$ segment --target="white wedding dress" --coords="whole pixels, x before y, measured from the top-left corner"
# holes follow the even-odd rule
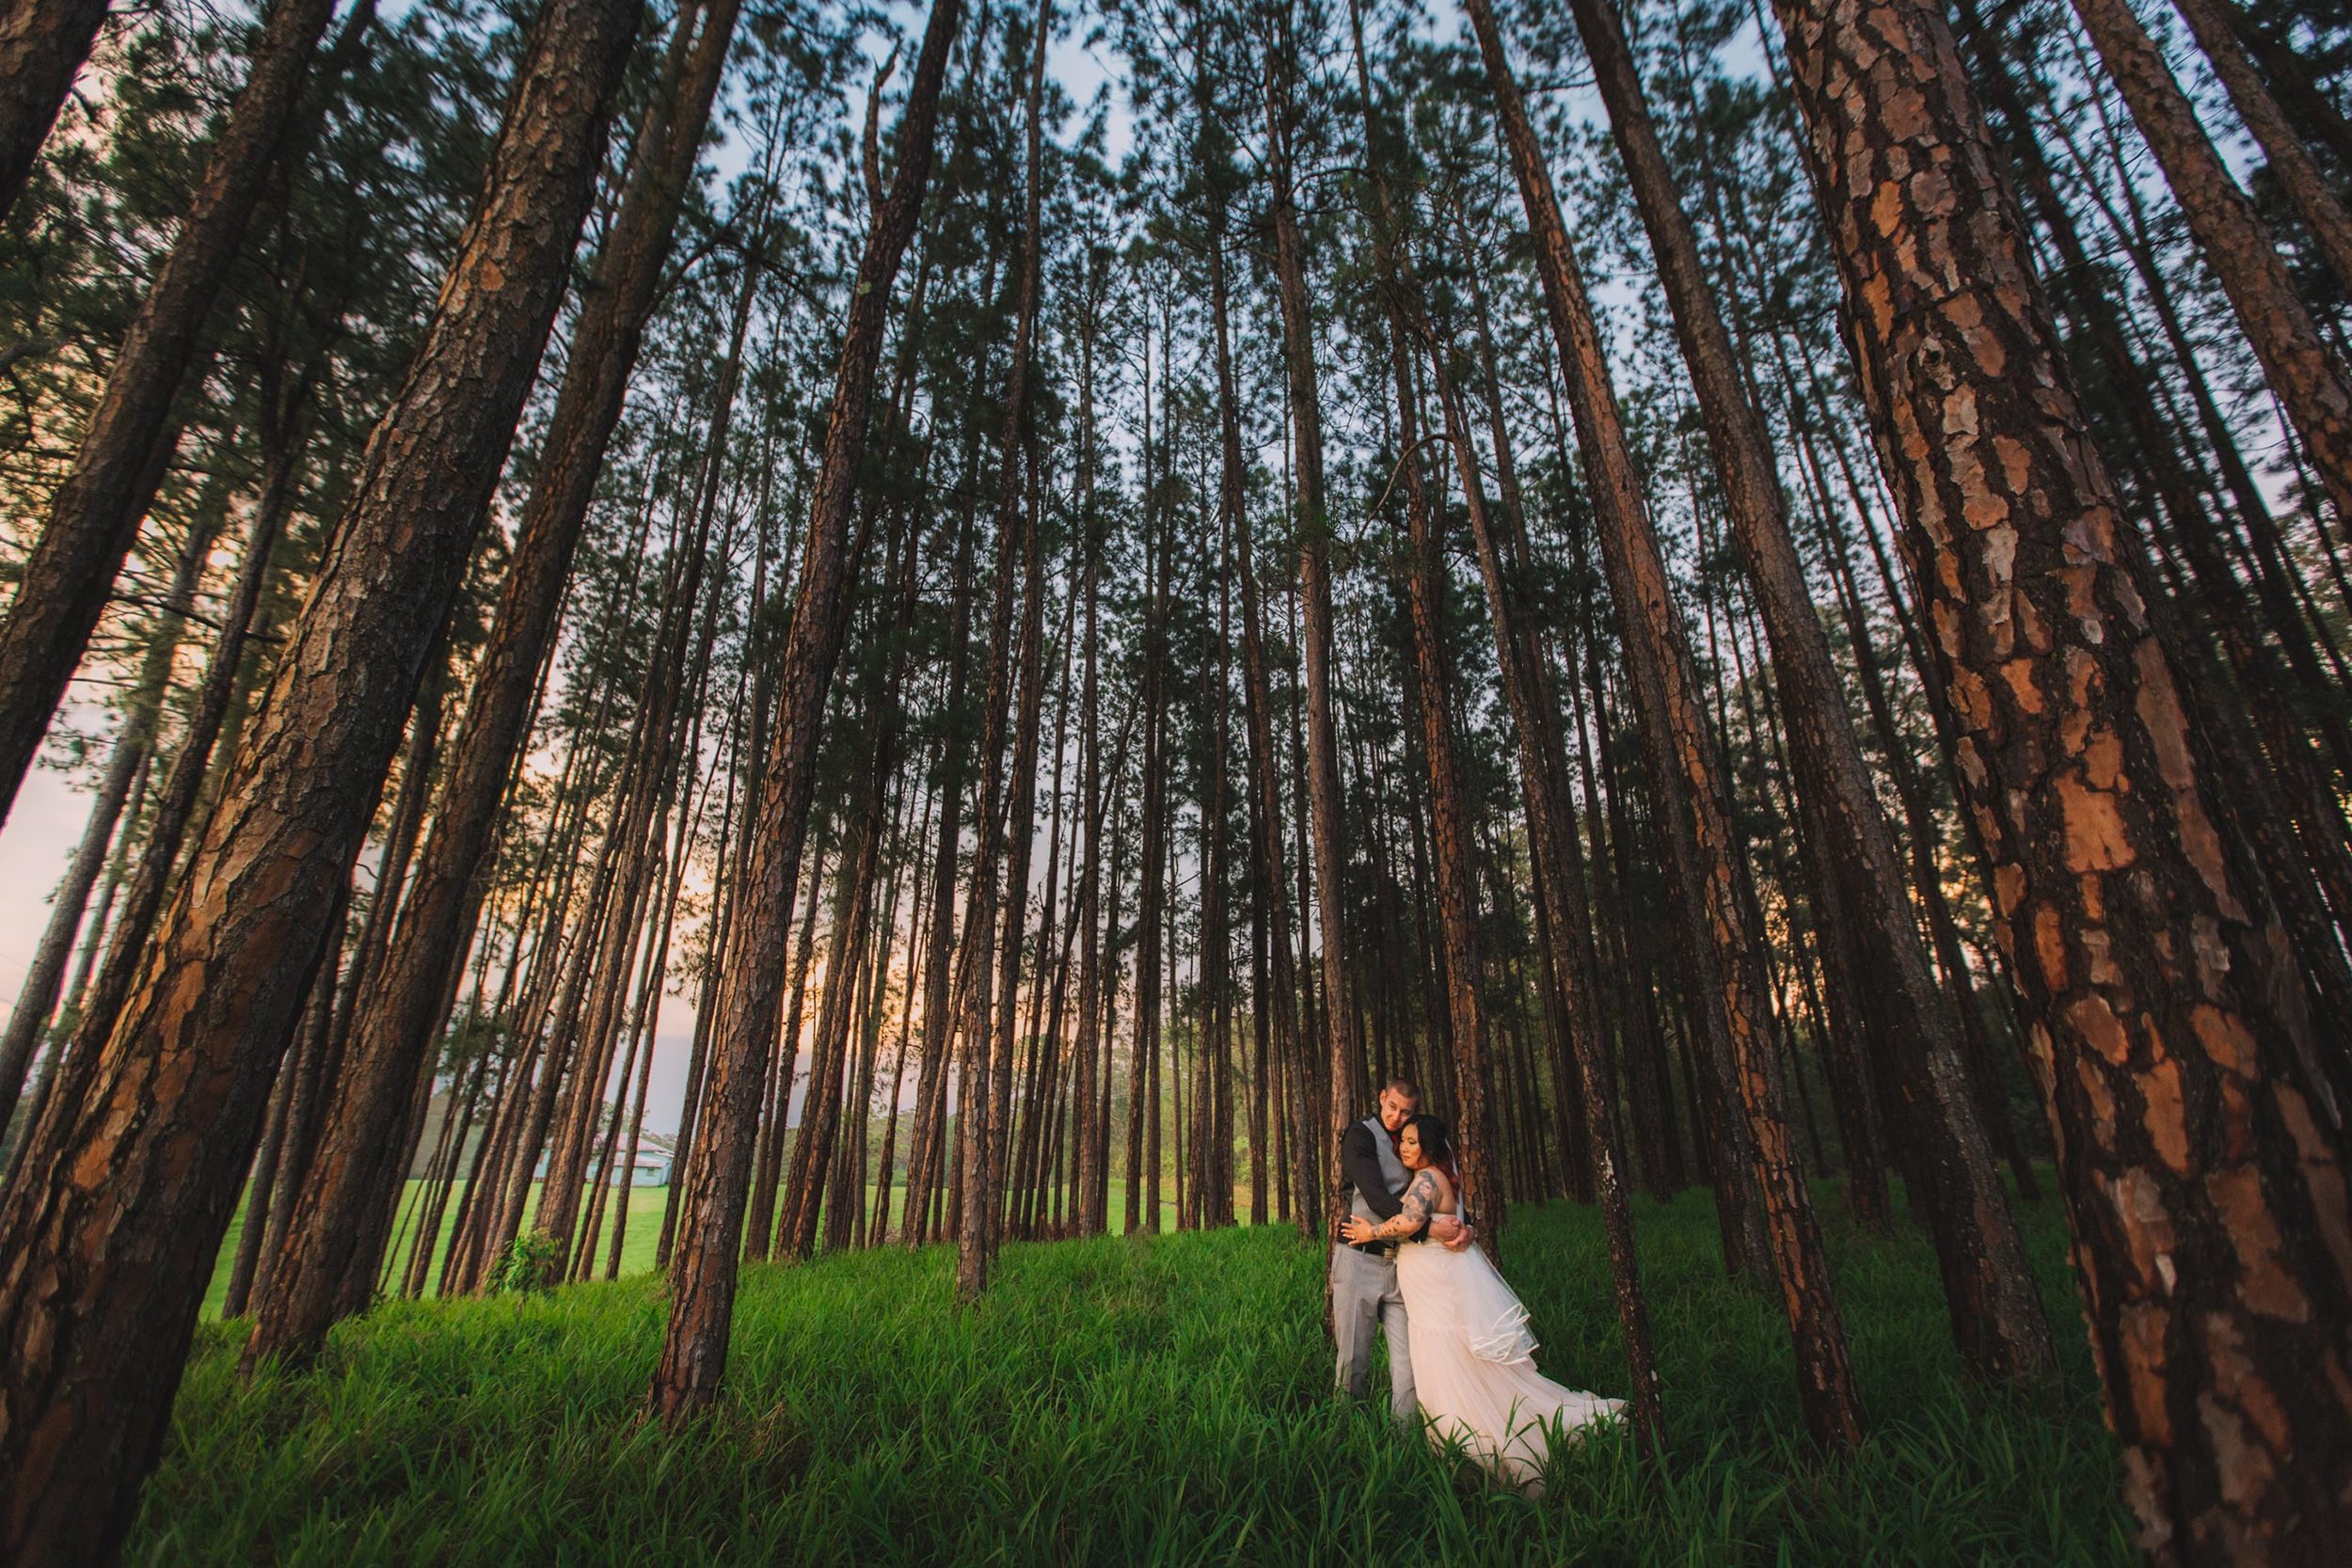
[[[1537,1347],[1524,1306],[1482,1250],[1473,1245],[1458,1253],[1426,1241],[1399,1245],[1396,1260],[1398,1287],[1406,1304],[1409,1348],[1418,1397],[1433,1443],[1458,1440],[1499,1479],[1538,1494],[1550,1428],[1567,1432],[1616,1418],[1625,1402],[1571,1389],[1541,1376],[1532,1359]]]

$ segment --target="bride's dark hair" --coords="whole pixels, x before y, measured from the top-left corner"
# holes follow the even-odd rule
[[[1448,1126],[1442,1119],[1431,1115],[1420,1114],[1409,1118],[1406,1124],[1416,1132],[1422,1157],[1426,1163],[1443,1171],[1457,1190],[1460,1182]]]

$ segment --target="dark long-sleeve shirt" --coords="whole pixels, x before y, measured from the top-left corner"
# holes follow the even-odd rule
[[[1374,1139],[1377,1134],[1360,1120],[1349,1125],[1342,1140],[1342,1167],[1344,1180],[1360,1195],[1376,1222],[1394,1218],[1402,1209],[1400,1195],[1390,1193]]]

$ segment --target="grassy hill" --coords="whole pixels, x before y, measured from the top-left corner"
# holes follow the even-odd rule
[[[1323,1253],[1275,1228],[1008,1247],[992,1295],[968,1314],[952,1307],[950,1251],[862,1253],[746,1274],[725,1402],[710,1420],[675,1437],[637,1418],[666,1306],[653,1276],[574,1288],[547,1296],[391,1306],[339,1330],[320,1366],[238,1383],[234,1324],[205,1324],[127,1561],[145,1563],[2127,1563],[2113,1445],[2102,1428],[2064,1270],[2062,1219],[2048,1203],[2028,1214],[2034,1252],[2068,1359],[2063,1386],[2029,1399],[1982,1394],[1962,1382],[1931,1257],[1917,1234],[1871,1243],[1830,1216],[1832,1253],[1871,1425],[1867,1446],[1851,1463],[1824,1463],[1805,1442],[1776,1308],[1724,1281],[1705,1193],[1639,1211],[1670,1429],[1665,1473],[1645,1475],[1614,1436],[1561,1451],[1543,1502],[1493,1488],[1471,1466],[1391,1434],[1375,1406],[1335,1402],[1320,1319]],[[1530,1306],[1548,1373],[1579,1386],[1621,1393],[1623,1374],[1597,1223],[1591,1212],[1557,1205],[1513,1212],[1504,1264]]]

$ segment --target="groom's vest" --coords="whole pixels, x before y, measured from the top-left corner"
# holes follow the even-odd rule
[[[1409,1179],[1396,1154],[1391,1137],[1375,1115],[1365,1118],[1360,1124],[1369,1130],[1386,1187],[1391,1196],[1402,1194]],[[1356,1216],[1370,1220],[1376,1219],[1360,1192],[1351,1188],[1350,1211]]]

